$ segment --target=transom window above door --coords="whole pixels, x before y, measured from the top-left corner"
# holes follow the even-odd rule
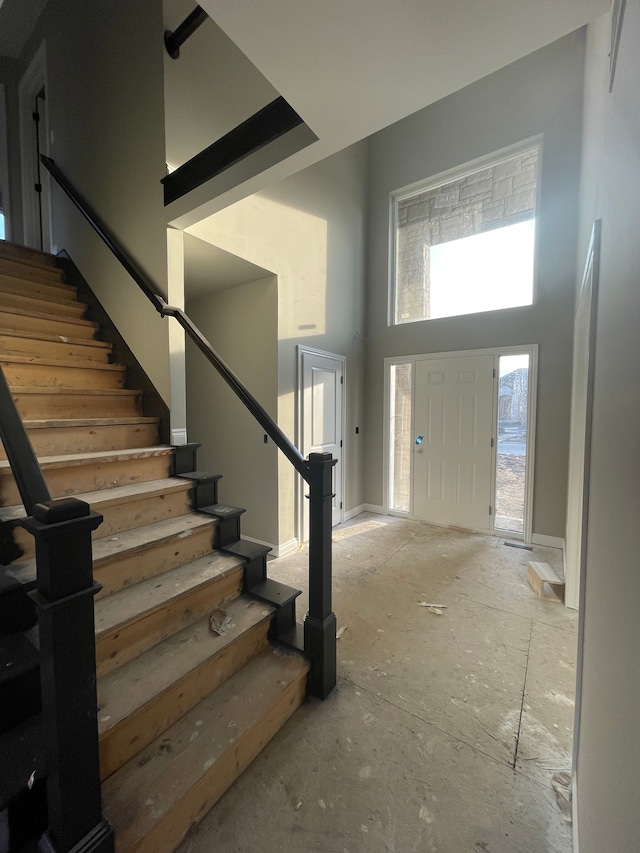
[[[392,194],[392,226],[394,238],[394,261],[392,265],[392,325],[529,305],[533,304],[536,212],[540,159],[540,143],[536,141],[503,153]]]

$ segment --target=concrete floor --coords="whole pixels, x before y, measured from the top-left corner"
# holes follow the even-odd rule
[[[527,560],[547,561],[561,570],[561,552],[536,546],[532,552],[506,547],[503,540],[365,513],[334,530],[334,606],[339,626],[348,626],[338,641],[338,687],[326,701],[308,700],[232,788],[183,842],[178,853],[309,851],[328,853],[570,853],[571,829],[560,813],[550,779],[555,771],[570,768],[577,625],[577,615],[558,604],[538,601],[526,580]],[[307,561],[305,550],[270,563],[270,576],[305,589]],[[440,616],[419,605],[423,602],[447,605]],[[302,594],[298,613],[300,619],[307,606]]]

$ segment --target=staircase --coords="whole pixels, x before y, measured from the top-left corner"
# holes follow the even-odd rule
[[[95,601],[96,654],[100,764],[104,813],[114,828],[116,851],[173,851],[187,832],[224,793],[305,698],[308,663],[304,657],[275,639],[295,629],[295,591],[266,579],[266,549],[240,539],[240,510],[217,503],[218,478],[195,471],[195,451],[186,467],[183,453],[159,444],[159,418],[142,416],[142,392],[126,387],[126,368],[111,362],[111,345],[101,340],[98,324],[85,318],[85,308],[51,256],[8,244],[0,244],[0,362],[53,497],[74,495],[105,517],[93,536],[94,579],[103,586]],[[0,783],[0,814],[17,825],[25,802],[37,808],[39,785],[46,774],[40,728],[37,629],[27,591],[35,586],[34,538],[16,523],[25,515],[8,462],[0,444],[0,522],[5,560],[14,556],[7,532],[22,553],[0,571],[0,708],[0,755],[11,769]],[[35,816],[30,822],[31,832],[39,826]]]

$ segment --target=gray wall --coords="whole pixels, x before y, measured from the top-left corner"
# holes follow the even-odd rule
[[[345,444],[345,510],[362,504],[362,435],[355,435],[355,427],[360,426],[362,434],[364,347],[364,255],[367,145],[361,143],[335,155],[262,192],[243,200],[189,229],[197,237],[273,272],[278,276],[278,424],[292,440],[296,441],[297,417],[296,406],[297,344],[346,355],[347,410]],[[297,492],[292,466],[280,454],[278,459],[279,503],[279,544],[283,546],[292,541],[295,535]]]
[[[370,141],[367,396],[365,502],[383,505],[383,358],[391,356],[539,343],[538,413],[533,518],[533,533],[564,538],[571,371],[577,199],[578,190],[584,34],[581,30],[481,80],[373,136]],[[391,327],[387,326],[389,246],[389,192],[539,134],[544,134],[538,232],[537,299],[533,306]]]
[[[640,0],[627,1],[614,90],[608,95],[609,24],[607,18],[590,27],[587,51],[584,151],[579,264],[583,263],[593,219],[602,218],[602,249],[597,327],[593,426],[583,629],[582,680],[577,769],[579,853],[625,853],[638,850],[640,835],[640,777],[638,772],[640,687],[639,667],[640,641],[640,576],[637,537],[640,502],[640,362],[638,355],[640,313],[640,102],[637,91],[640,74]]]
[[[48,83],[47,102],[50,129],[54,137],[49,152],[139,262],[166,292],[166,224],[160,180],[165,173],[164,151],[162,0],[114,0],[108,3],[87,3],[82,0],[50,0],[20,60],[20,76],[44,39],[46,43]],[[80,268],[163,397],[169,401],[167,325],[113,259],[59,190],[52,190],[53,241],[58,250],[66,249]],[[19,175],[19,163],[13,158],[12,172]]]
[[[278,542],[277,453],[274,443],[264,444],[262,429],[189,340],[187,347],[187,423],[189,440],[202,443],[197,460],[200,469],[224,475],[218,491],[221,503],[244,507],[247,511],[242,519],[242,534],[272,545]],[[277,278],[271,277],[189,300],[187,279],[187,312],[226,362],[273,418],[277,413]]]

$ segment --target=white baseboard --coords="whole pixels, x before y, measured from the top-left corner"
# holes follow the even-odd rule
[[[344,522],[348,521],[364,512],[368,512],[382,515],[386,515],[384,508],[380,505],[366,504],[361,504],[349,510],[346,510],[344,514]]]
[[[299,548],[298,538],[294,538],[279,546],[255,538],[247,535],[243,535],[242,538],[257,544],[262,545],[271,549],[271,556],[278,558],[292,553]]]
[[[361,512],[368,512],[381,515],[387,515],[383,506],[375,505],[366,503],[362,505]]]
[[[181,446],[187,443],[187,432],[186,428],[182,428],[178,429],[170,429],[171,439],[171,444],[175,446]]]
[[[355,507],[345,511],[344,516],[344,522],[348,521],[353,518],[365,511],[364,506],[366,505],[362,504]]]
[[[564,551],[565,546],[565,542],[564,538],[544,535],[545,534],[539,534],[533,533],[531,538],[532,544],[560,549]]]

